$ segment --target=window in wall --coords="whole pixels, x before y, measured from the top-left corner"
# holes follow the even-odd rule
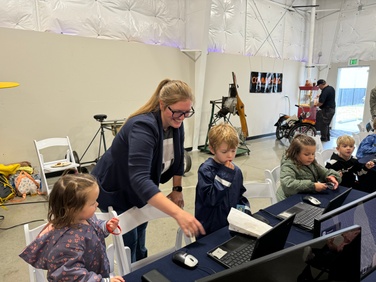
[[[352,132],[358,132],[359,130],[357,125],[363,120],[364,105],[367,88],[369,69],[369,67],[346,67],[344,68],[339,68],[338,73],[338,80],[336,90],[336,114],[332,124],[334,129]]]

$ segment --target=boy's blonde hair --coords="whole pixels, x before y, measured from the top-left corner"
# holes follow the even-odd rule
[[[216,125],[211,128],[208,135],[209,144],[211,148],[215,151],[216,151],[223,142],[227,144],[229,149],[230,148],[237,148],[239,143],[239,139],[238,134],[234,127],[227,123],[223,123],[223,124]]]
[[[338,147],[342,145],[349,146],[354,146],[355,142],[354,138],[351,136],[347,135],[343,135],[339,137],[338,137],[336,142],[337,146]]]

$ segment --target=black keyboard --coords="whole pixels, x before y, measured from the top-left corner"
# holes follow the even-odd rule
[[[248,244],[245,244],[239,248],[232,252],[228,253],[220,259],[221,263],[222,263],[229,268],[231,268],[242,264],[246,262],[250,261],[255,245],[255,241]]]
[[[294,224],[296,224],[304,226],[310,229],[313,229],[314,227],[314,219],[318,217],[323,213],[323,209],[321,208],[312,206],[312,208],[303,212],[299,212],[296,216],[294,220]]]

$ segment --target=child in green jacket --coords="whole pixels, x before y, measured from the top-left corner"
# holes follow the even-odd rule
[[[294,138],[282,158],[281,163],[280,182],[281,184],[276,193],[277,200],[280,201],[292,195],[299,193],[312,193],[321,192],[329,188],[333,189],[337,189],[338,185],[341,181],[341,177],[339,173],[331,169],[325,168],[315,161],[316,143],[312,137],[298,133]],[[332,186],[326,184],[330,182]]]

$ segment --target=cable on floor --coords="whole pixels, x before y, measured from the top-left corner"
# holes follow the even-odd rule
[[[49,201],[45,200],[43,201],[26,202],[21,202],[7,203],[9,204],[3,203],[1,204],[0,207],[2,207],[2,208],[7,210],[8,209],[4,206],[9,206],[23,204],[28,204],[41,203],[45,203]],[[0,220],[4,220],[5,218],[5,216],[1,215],[0,216]],[[0,228],[0,230],[7,230],[7,229],[4,229]],[[27,221],[25,224],[28,223]],[[19,226],[17,225],[18,226],[13,226],[15,227]],[[10,227],[12,228],[14,227]],[[9,228],[10,229],[9,227],[8,230]]]
[[[16,205],[31,204],[42,203],[46,203],[49,201],[47,200],[44,200],[42,201],[25,202],[21,202],[5,203],[1,204],[1,206],[11,206]]]
[[[34,220],[26,222],[16,225],[8,227],[0,228],[0,230],[7,230],[17,227],[25,225],[23,224],[33,223],[31,222],[45,221],[45,219],[36,219],[38,220]],[[3,217],[2,219],[4,219]]]

